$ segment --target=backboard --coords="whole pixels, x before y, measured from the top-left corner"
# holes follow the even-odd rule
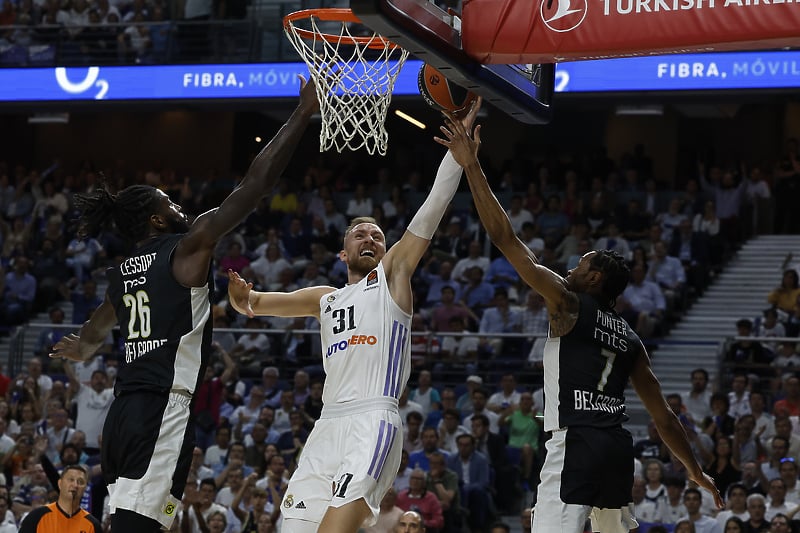
[[[403,47],[419,59],[431,65],[443,73],[450,80],[482,96],[485,100],[519,121],[531,124],[543,124],[549,122],[552,114],[551,103],[554,90],[555,64],[534,65],[482,64],[465,54],[461,45],[461,26],[459,18],[443,10],[428,0],[350,0],[350,8],[366,26],[387,39]]]

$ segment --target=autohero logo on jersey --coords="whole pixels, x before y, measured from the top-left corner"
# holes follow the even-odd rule
[[[372,335],[352,335],[350,338],[342,340],[327,347],[326,358],[328,358],[335,354],[343,352],[347,350],[349,346],[360,345],[367,345],[371,346],[377,344],[378,341],[376,336]]]

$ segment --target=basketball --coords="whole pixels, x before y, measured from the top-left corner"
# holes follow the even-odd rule
[[[436,110],[452,112],[458,118],[463,117],[469,110],[473,102],[477,98],[475,94],[450,81],[438,70],[427,64],[423,64],[418,75],[418,88],[426,103]]]

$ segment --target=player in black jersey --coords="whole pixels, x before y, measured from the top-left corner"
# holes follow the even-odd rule
[[[178,512],[190,465],[195,433],[191,412],[192,397],[207,367],[211,341],[212,254],[219,240],[244,220],[275,187],[318,104],[314,84],[301,78],[300,100],[296,110],[274,138],[255,158],[243,179],[219,207],[197,217],[193,223],[167,195],[152,186],[137,185],[127,187],[114,196],[102,187],[90,194],[75,196],[81,212],[79,235],[91,235],[113,221],[118,232],[136,247],[120,264],[108,270],[109,286],[104,301],[76,335],[65,336],[54,347],[51,356],[83,361],[93,356],[113,327],[119,324],[126,348],[117,377],[114,400],[104,426],[102,441],[102,470],[109,488],[114,533],[146,533],[170,528]]]
[[[564,277],[540,264],[534,253],[515,235],[507,215],[492,192],[477,157],[480,141],[480,125],[472,133],[456,120],[449,120],[438,142],[448,147],[465,170],[480,218],[493,242],[513,265],[525,282],[544,297],[549,314],[550,328],[544,356],[545,388],[545,431],[552,431],[542,472],[532,526],[534,532],[580,533],[591,516],[594,532],[623,533],[638,526],[632,514],[631,494],[634,461],[631,435],[621,425],[625,421],[624,390],[629,378],[655,422],[662,439],[687,468],[689,479],[712,493],[719,508],[723,502],[712,478],[703,472],[692,452],[682,424],[667,404],[658,381],[651,369],[649,357],[640,339],[614,309],[616,299],[627,285],[630,273],[621,256],[613,251],[592,251],[583,256],[576,267]]]

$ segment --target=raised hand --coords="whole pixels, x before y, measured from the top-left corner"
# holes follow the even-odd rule
[[[43,455],[47,451],[48,445],[48,439],[45,435],[40,435],[36,437],[34,444],[34,452],[39,455]]]
[[[49,357],[54,358],[62,358],[80,362],[84,360],[80,353],[80,336],[73,334],[69,334],[64,336],[52,347],[52,351],[49,353]]]
[[[312,78],[306,79],[303,75],[298,75],[301,84],[300,97],[300,106],[306,108],[307,111],[313,114],[319,111],[319,101],[316,92],[316,87]]]
[[[229,282],[228,287],[229,300],[232,306],[239,312],[246,315],[251,318],[255,316],[250,303],[250,294],[253,287],[253,284],[245,280],[235,271],[228,269]]]
[[[482,105],[482,97],[478,96],[473,102],[469,111],[460,121],[464,127],[466,131],[470,131],[474,123],[478,113]]]
[[[463,168],[477,162],[477,155],[480,144],[480,125],[475,127],[472,138],[469,131],[462,121],[457,120],[452,114],[447,114],[445,121],[445,125],[440,127],[441,132],[444,134],[445,138],[437,137],[433,137],[436,142],[448,148],[451,152],[457,163]],[[464,122],[470,121],[469,115],[478,112],[473,108]]]

